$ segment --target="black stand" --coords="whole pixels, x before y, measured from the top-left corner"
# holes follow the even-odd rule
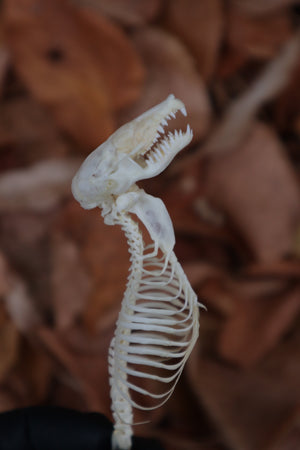
[[[111,450],[111,438],[113,427],[109,421],[104,415],[96,413],[83,413],[68,409],[52,407],[30,407],[0,414],[0,450]],[[135,437],[134,436],[132,450],[163,450],[159,443],[153,440]]]

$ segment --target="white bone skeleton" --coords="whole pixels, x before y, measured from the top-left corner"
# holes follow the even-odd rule
[[[73,194],[85,210],[100,206],[106,225],[120,225],[125,233],[128,242],[131,264],[127,285],[117,323],[114,337],[109,350],[109,368],[113,416],[115,421],[112,443],[113,449],[131,449],[133,417],[133,408],[147,410],[159,407],[170,397],[180,376],[186,361],[198,337],[199,313],[197,298],[188,281],[173,251],[175,240],[172,223],[164,203],[159,199],[147,194],[135,184],[137,181],[158,175],[168,166],[177,153],[191,141],[192,133],[188,125],[186,132],[178,131],[166,135],[164,129],[168,120],[180,110],[182,114],[186,115],[185,105],[171,94],[167,99],[117,130],[111,137],[88,156],[75,176],[72,183]],[[161,392],[151,392],[137,382],[144,379],[156,381],[165,389]],[[146,228],[152,241],[148,246],[144,244],[142,232],[132,215],[136,215]],[[157,404],[149,406],[142,405],[134,399],[134,392],[156,400]]]

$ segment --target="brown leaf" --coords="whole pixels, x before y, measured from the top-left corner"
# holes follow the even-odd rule
[[[173,0],[168,3],[168,8],[166,12],[166,26],[173,32],[184,42],[191,51],[196,60],[199,71],[204,79],[209,79],[213,75],[221,43],[224,25],[223,16],[223,9],[221,1],[217,0],[204,0],[200,1],[194,0]]]
[[[226,364],[199,357],[199,349],[194,352],[188,366],[188,373],[191,385],[199,401],[213,420],[219,432],[223,437],[223,442],[232,450],[242,450],[265,449],[266,442],[270,442],[270,438],[286,416],[291,414],[299,404],[300,394],[299,388],[300,366],[298,355],[300,342],[300,335],[298,331],[273,351],[266,360],[255,368],[247,370],[239,370]]]
[[[53,364],[49,356],[42,351],[40,347],[28,342],[24,342],[22,346],[22,351],[17,365],[14,370],[17,377],[23,381],[23,400],[29,405],[39,404],[45,402],[50,389],[52,380],[53,380],[54,370]]]
[[[290,328],[300,310],[300,291],[299,287],[278,296],[266,298],[241,298],[237,304],[234,313],[227,319],[219,337],[218,351],[221,356],[230,361],[245,367],[253,365],[262,360],[264,356],[276,346],[282,337]]]
[[[300,63],[298,63],[293,72],[290,81],[286,87],[277,100],[274,106],[274,115],[275,123],[281,132],[291,132],[295,131],[299,138],[300,134],[300,120],[299,122],[300,114],[300,86],[299,82],[300,72]]]
[[[87,6],[96,12],[100,12],[112,19],[117,21],[126,26],[139,26],[143,25],[156,17],[161,7],[162,0],[87,0],[72,0],[72,2],[78,6]]]
[[[1,43],[0,46],[0,98],[2,97],[4,88],[5,79],[9,68],[10,62],[10,57],[9,53],[5,47]]]
[[[255,117],[260,109],[264,104],[272,99],[286,86],[293,74],[298,62],[300,49],[300,33],[295,33],[293,37],[289,40],[279,53],[277,57],[271,61],[255,80],[251,86],[238,98],[229,105],[223,117],[211,132],[206,142],[198,151],[191,155],[186,157],[184,163],[178,167],[181,169],[191,165],[195,165],[197,161],[203,160],[206,155],[215,154],[220,154],[231,150],[239,145],[245,140],[255,120]]]
[[[23,333],[27,333],[35,328],[39,324],[41,323],[41,317],[39,312],[35,306],[33,300],[28,291],[28,287],[20,277],[13,273],[9,275],[10,287],[7,293],[4,297],[6,308],[16,328]]]
[[[0,303],[0,368],[0,381],[2,382],[16,362],[19,352],[20,337],[16,327],[7,314],[3,303]]]
[[[49,112],[31,97],[26,93],[21,95],[13,95],[0,104],[1,134],[3,139],[0,160],[1,171],[30,165],[43,159],[64,157],[69,151],[69,146],[65,138],[60,135],[55,122]]]
[[[290,5],[297,4],[299,0],[263,0],[265,1],[257,0],[230,0],[233,6],[249,14],[258,15],[262,15],[264,16],[271,13],[279,10],[285,7]]]
[[[19,401],[13,393],[8,391],[7,387],[4,386],[0,388],[0,412],[5,412],[18,408],[20,405]]]
[[[296,260],[282,260],[280,261],[275,261],[270,263],[262,264],[251,264],[242,272],[247,276],[252,277],[256,279],[262,277],[268,278],[287,279],[296,279],[296,280],[300,278],[300,262]]]
[[[101,350],[89,352],[83,352],[76,348],[76,344],[72,344],[72,337],[68,338],[68,336],[61,333],[56,333],[47,328],[39,328],[38,335],[41,341],[57,361],[64,367],[71,379],[75,389],[80,391],[83,401],[86,402],[86,407],[91,410],[98,411],[110,416],[110,404],[108,378],[108,373],[107,352],[112,333],[112,329],[98,340],[101,342]],[[87,336],[82,333],[82,339],[88,340]]]
[[[246,58],[253,58],[261,60],[268,59],[276,55],[280,48],[287,40],[291,36],[292,30],[292,25],[290,15],[288,10],[283,10],[264,16],[252,16],[235,8],[230,8],[228,18],[228,35],[227,40],[230,47]]]
[[[70,327],[83,311],[84,311],[91,286],[90,279],[80,259],[79,250],[75,243],[61,233],[55,233],[52,237],[52,246],[51,250],[52,258],[52,270],[51,275],[53,295],[52,300],[56,327],[61,329]]]
[[[33,211],[44,212],[55,207],[62,199],[71,195],[71,181],[81,161],[77,159],[66,159],[56,160],[45,160],[35,164],[29,168],[12,170],[0,175],[0,211],[11,212],[28,210]]]
[[[298,406],[291,413],[288,417],[283,420],[279,427],[278,426],[271,437],[271,441],[263,450],[290,450],[297,449],[299,445],[300,439],[299,440],[300,432],[300,406]]]
[[[260,108],[268,101],[276,96],[288,83],[298,62],[300,51],[300,33],[296,33],[284,46],[276,58],[271,61],[248,89],[236,100],[232,102],[225,113],[223,118],[213,131],[201,152],[202,156],[206,154],[219,153],[230,150],[239,144],[247,135],[253,124],[256,115]]]
[[[206,172],[207,194],[210,200],[227,214],[244,238],[258,260],[265,261],[270,261],[292,253],[293,249],[293,242],[300,219],[300,197],[298,184],[292,169],[284,154],[284,149],[271,129],[261,124],[257,124],[243,145],[231,152],[211,160]]]
[[[89,212],[85,211],[73,200],[63,212],[57,225],[57,229],[70,236],[79,242],[80,248],[79,260],[83,262],[86,271],[91,280],[91,284],[86,306],[83,314],[85,323],[90,331],[94,331],[102,327],[107,317],[110,317],[111,313],[116,314],[122,299],[125,288],[129,265],[129,258],[126,241],[124,235],[119,227],[112,227],[105,225],[98,209]]]
[[[139,94],[144,72],[139,60],[124,33],[117,27],[101,16],[85,8],[77,8],[66,0],[6,0],[4,14],[5,36],[17,70],[23,81],[37,99],[50,108],[59,126],[86,148],[96,146],[110,135],[114,128],[113,110],[129,105]]]
[[[9,289],[8,274],[8,268],[6,260],[3,254],[1,252],[0,254],[0,298],[1,298],[7,293]]]
[[[138,31],[133,34],[133,40],[139,53],[143,60],[147,70],[147,77],[140,101],[132,107],[124,112],[120,118],[120,122],[124,122],[135,117],[151,107],[165,99],[171,92],[185,103],[188,114],[188,121],[194,132],[194,139],[199,140],[207,132],[210,122],[211,110],[206,90],[201,78],[197,72],[191,57],[181,42],[171,35],[161,30],[148,27]],[[178,116],[178,119],[174,120],[174,124],[177,128],[186,127],[186,119]]]

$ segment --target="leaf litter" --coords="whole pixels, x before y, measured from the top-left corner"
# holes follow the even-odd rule
[[[104,225],[98,210],[83,211],[71,196],[70,182],[79,164],[88,153],[106,139],[115,128],[161,100],[172,92],[186,103],[190,125],[194,130],[194,141],[159,178],[140,183],[148,192],[163,198],[173,220],[176,234],[176,252],[200,299],[209,309],[201,315],[200,339],[181,381],[170,401],[160,410],[148,416],[152,423],[135,428],[135,434],[159,438],[169,450],[293,450],[299,448],[300,367],[299,363],[300,287],[299,124],[299,2],[292,0],[173,1],[155,0],[148,1],[5,0],[1,12],[0,39],[0,411],[38,404],[58,405],[86,411],[99,411],[111,418],[107,366],[107,352],[125,285],[129,261],[125,240],[120,230]],[[186,126],[186,121],[178,118],[176,126]]]

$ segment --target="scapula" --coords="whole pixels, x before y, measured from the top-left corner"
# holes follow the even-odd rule
[[[166,100],[120,128],[106,141],[87,157],[72,182],[73,195],[86,210],[100,206],[106,225],[120,225],[126,236],[129,248],[131,265],[128,280],[116,326],[115,334],[109,349],[109,369],[113,417],[115,422],[112,443],[112,448],[126,450],[131,448],[131,444],[134,408],[146,410],[157,408],[166,402],[173,392],[188,358],[198,337],[199,319],[199,303],[173,251],[175,239],[172,223],[164,203],[159,199],[147,194],[136,185],[137,181],[155,176],[164,170],[180,150],[192,140],[192,133],[188,125],[186,132],[178,131],[166,135],[164,129],[170,119],[179,111],[186,116],[185,105],[171,94]],[[138,383],[140,379],[154,380],[165,389],[160,392],[151,392]],[[143,223],[151,239],[151,244],[145,245],[136,217]],[[155,405],[145,406],[134,398],[135,393],[155,400]]]

